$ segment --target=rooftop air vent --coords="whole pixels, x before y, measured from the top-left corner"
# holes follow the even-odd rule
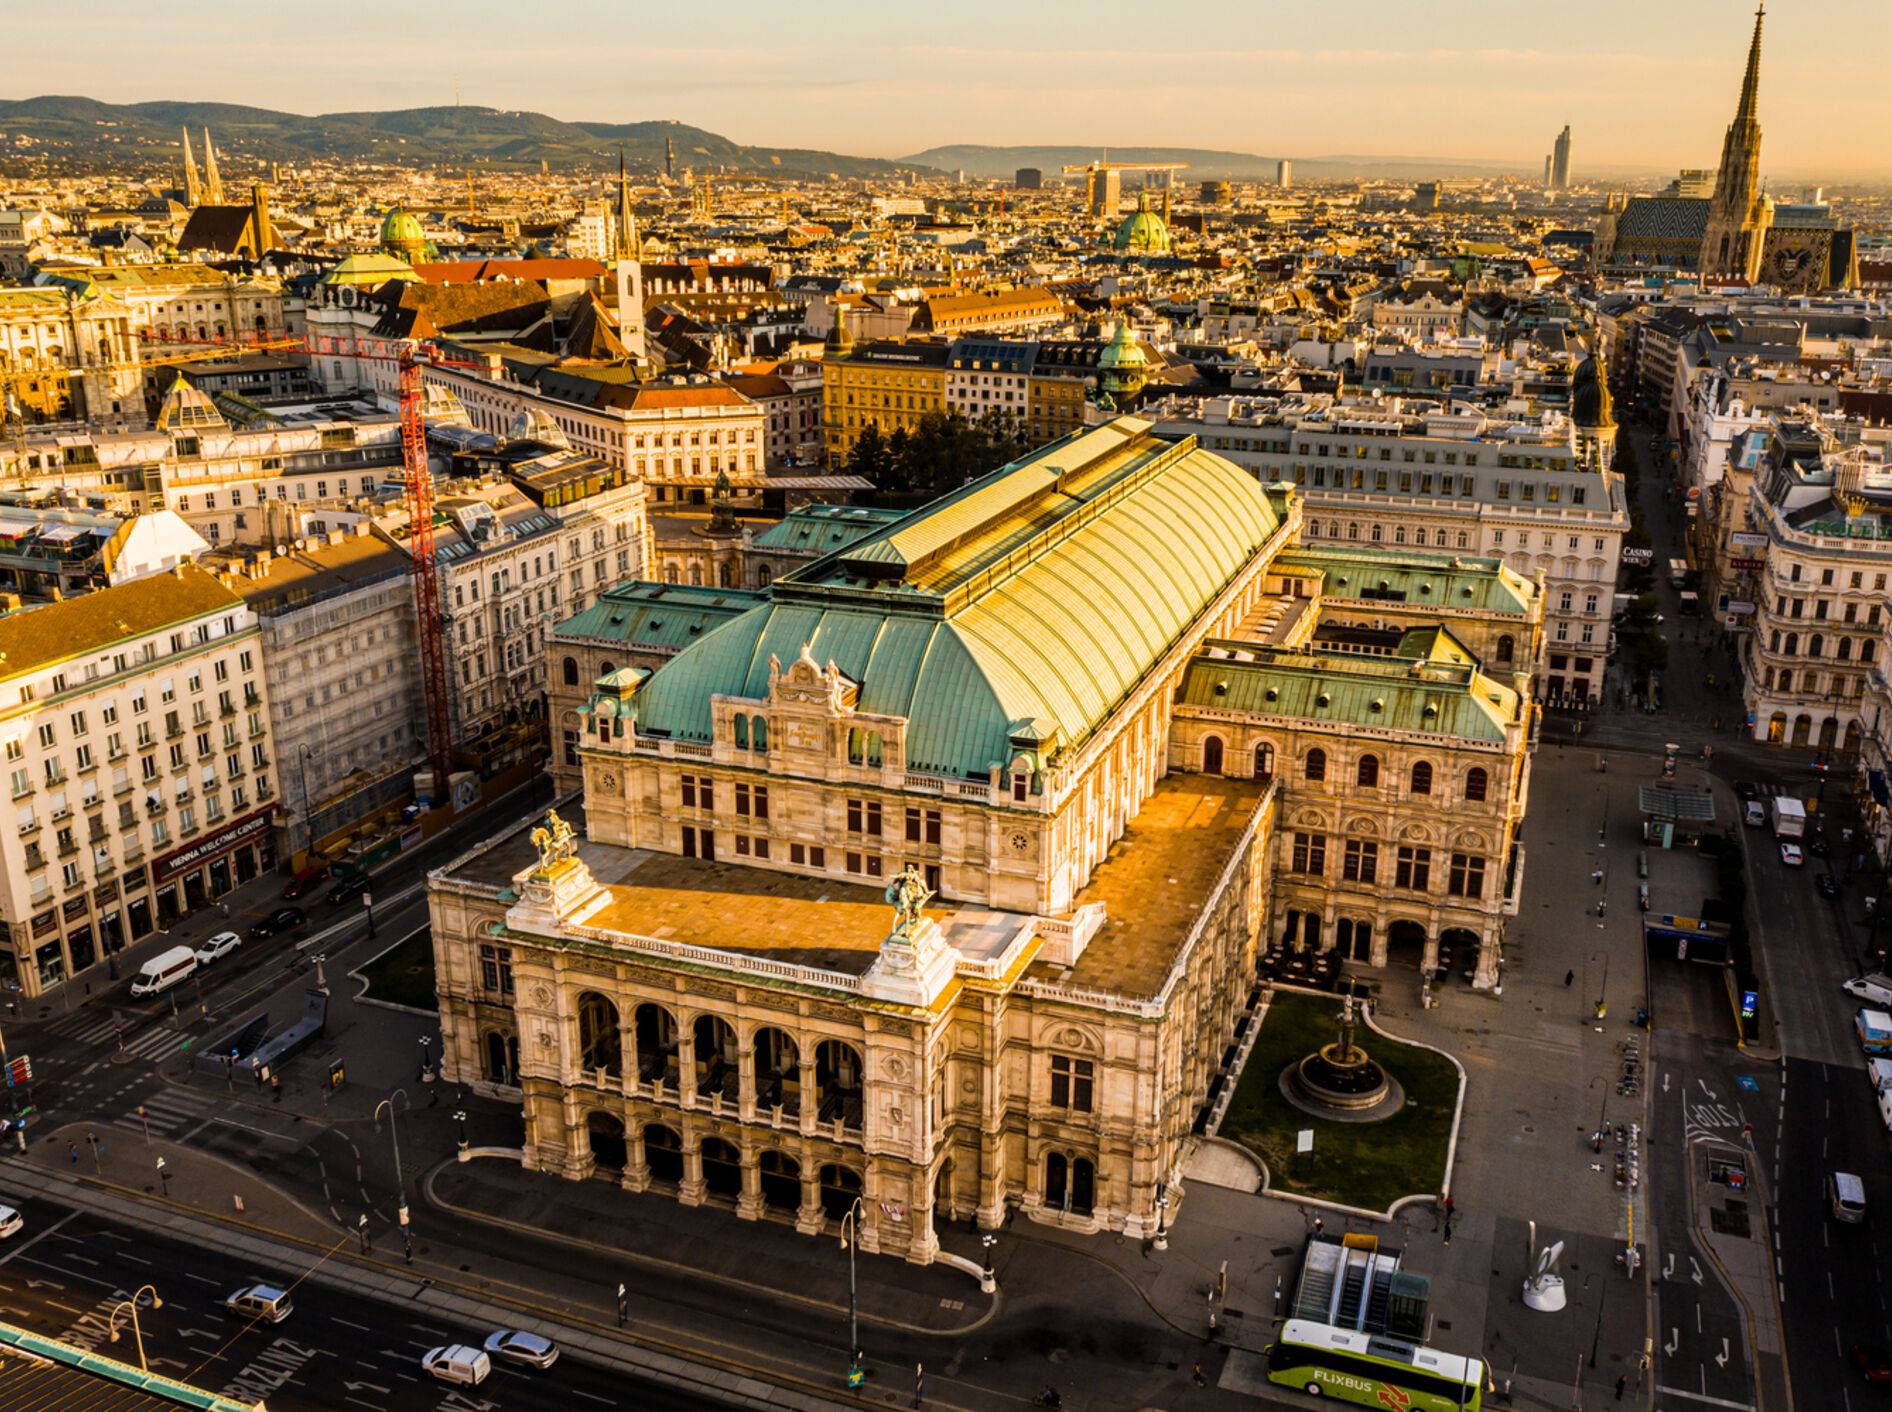
[[[1316,701],[1317,706],[1323,708],[1330,706],[1331,702],[1330,694],[1323,692],[1317,696]]]
[[[1428,719],[1436,717],[1439,713],[1439,709],[1436,703],[1428,703],[1423,710],[1423,715]]]

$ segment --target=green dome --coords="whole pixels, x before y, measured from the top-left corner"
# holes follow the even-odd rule
[[[381,226],[380,239],[382,245],[391,249],[422,248],[426,242],[424,230],[418,218],[403,208],[397,207],[388,212]]]
[[[1118,370],[1145,367],[1147,360],[1145,353],[1126,322],[1122,322],[1099,355],[1097,365],[1100,371]]]
[[[1158,213],[1149,209],[1146,203],[1140,202],[1139,209],[1120,224],[1113,239],[1116,252],[1130,254],[1167,254],[1171,247],[1170,233],[1166,223]]]

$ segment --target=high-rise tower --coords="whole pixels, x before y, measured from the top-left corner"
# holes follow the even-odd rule
[[[1758,272],[1765,235],[1772,218],[1772,205],[1760,190],[1759,169],[1761,134],[1758,119],[1758,81],[1765,7],[1758,8],[1736,113],[1726,132],[1714,193],[1710,201],[1699,262],[1703,275],[1713,278],[1753,280]]]
[[[1570,183],[1571,157],[1571,128],[1566,124],[1556,139],[1554,146],[1550,184],[1553,189],[1560,190],[1567,189]]]

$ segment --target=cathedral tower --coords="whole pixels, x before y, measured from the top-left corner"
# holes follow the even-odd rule
[[[184,199],[185,205],[193,209],[202,203],[202,190],[197,167],[194,159],[187,127],[181,129],[183,168],[182,172]]]
[[[1758,9],[1736,114],[1727,129],[1715,189],[1709,205],[1699,264],[1705,277],[1753,281],[1758,273],[1766,231],[1772,220],[1772,205],[1760,190],[1759,168],[1761,135],[1758,119],[1758,81],[1765,7]]]

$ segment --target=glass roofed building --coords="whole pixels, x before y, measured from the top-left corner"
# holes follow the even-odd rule
[[[1492,560],[1301,551],[1299,501],[1197,444],[1126,416],[1056,442],[906,516],[865,524],[756,592],[627,585],[553,635],[588,691],[571,748],[584,782],[558,822],[497,837],[433,877],[431,901],[448,1076],[522,1104],[526,1165],[576,1178],[597,1176],[817,1232],[864,1197],[867,1247],[931,1261],[938,1220],[1003,1221],[1010,1210],[1079,1230],[1154,1231],[1162,1192],[1174,1213],[1193,1130],[1269,946],[1347,950],[1364,963],[1434,967],[1457,929],[1477,985],[1497,988],[1533,709],[1500,651],[1528,661],[1542,627],[1538,589]],[[1370,830],[1385,892],[1409,849],[1433,850],[1380,909],[1358,871]]]

